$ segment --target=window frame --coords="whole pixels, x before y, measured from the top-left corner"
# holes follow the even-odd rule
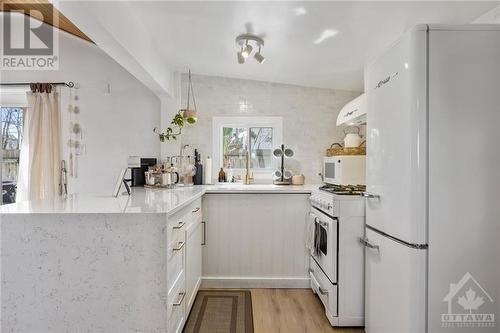
[[[223,165],[223,127],[240,127],[249,129],[255,127],[268,127],[272,128],[273,134],[273,146],[278,147],[283,141],[283,118],[275,116],[271,117],[243,116],[221,116],[212,118],[212,126],[213,146],[212,150],[214,167],[214,174],[218,173],[218,172]],[[272,179],[272,169],[252,169],[251,170],[254,174],[254,179]],[[239,171],[246,170],[241,168],[236,168],[232,170]]]

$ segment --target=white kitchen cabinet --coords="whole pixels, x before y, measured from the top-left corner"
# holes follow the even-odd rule
[[[186,308],[188,314],[194,302],[196,295],[201,283],[202,267],[202,241],[203,225],[201,222],[201,215],[197,220],[191,223],[186,230],[186,237],[187,241],[186,246],[186,301],[187,299]]]
[[[259,193],[251,194],[206,194],[203,198],[203,216],[206,223],[206,244],[203,248],[203,287],[249,288],[253,287],[274,288],[305,288],[309,287],[308,266],[308,254],[305,247],[306,231],[306,219],[309,209],[309,194]]]
[[[169,244],[167,250],[167,288],[168,292],[167,301],[167,317],[168,333],[176,333],[181,332],[191,307],[200,284],[201,274],[201,199],[197,199],[174,213],[168,216],[167,243]]]

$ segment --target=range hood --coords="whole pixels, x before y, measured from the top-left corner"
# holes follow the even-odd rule
[[[366,112],[367,114],[366,105],[366,94],[363,94],[351,101],[343,107],[338,116],[336,125],[338,126],[344,124],[351,126],[357,126],[366,124]]]

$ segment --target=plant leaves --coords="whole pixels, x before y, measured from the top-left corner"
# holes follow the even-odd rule
[[[164,133],[160,133],[159,136],[160,141],[163,142],[166,140],[176,140],[178,136],[182,134],[182,128],[184,127],[185,123],[189,124],[193,124],[196,122],[196,118],[192,117],[187,117],[189,118],[185,119],[184,118],[181,111],[179,111],[172,119],[170,124],[177,128],[177,130],[174,134],[174,129],[171,127],[166,128]]]

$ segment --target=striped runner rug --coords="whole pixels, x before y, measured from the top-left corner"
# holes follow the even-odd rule
[[[247,290],[200,290],[197,295],[183,332],[188,333],[253,333],[253,321],[251,291]]]

